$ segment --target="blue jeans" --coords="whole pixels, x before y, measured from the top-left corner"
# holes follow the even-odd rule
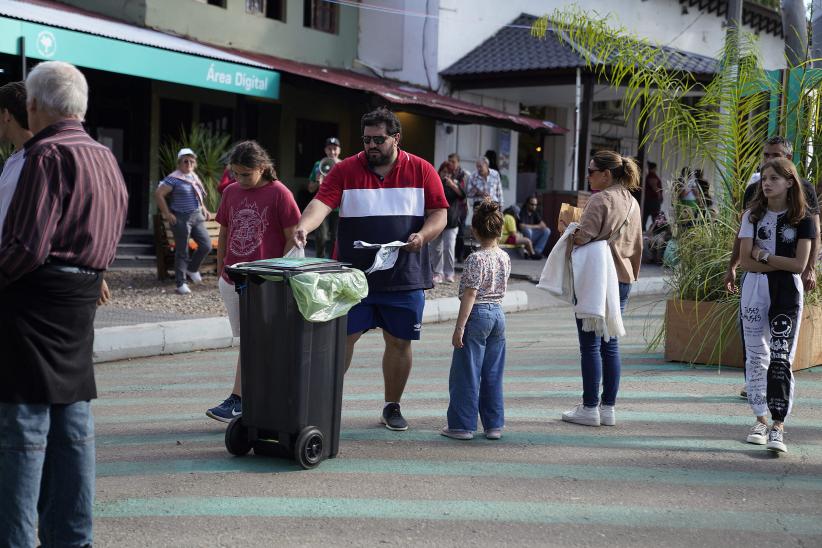
[[[602,405],[614,406],[619,386],[621,370],[621,361],[617,338],[612,338],[607,342],[593,332],[582,331],[582,320],[576,319],[581,356],[581,367],[583,383],[583,404],[587,407],[597,407],[600,402],[600,383],[602,383]],[[624,312],[632,284],[619,282],[620,310]]]
[[[500,304],[474,304],[466,324],[463,336],[463,348],[454,348],[449,379],[450,400],[447,415],[449,429],[456,431],[475,431],[477,426],[477,416],[478,412],[485,430],[504,427],[503,388],[502,381],[505,359],[505,317]]]
[[[536,228],[534,229],[523,227],[522,230],[523,235],[527,237],[532,241],[535,252],[537,255],[541,255],[545,248],[551,233],[550,228]]]
[[[89,401],[70,404],[22,404],[0,403],[0,485],[2,489],[0,500],[0,545],[24,548],[35,546],[38,516],[40,544],[45,548],[55,546],[83,546],[92,544],[92,508],[95,485],[95,448],[93,419]]]

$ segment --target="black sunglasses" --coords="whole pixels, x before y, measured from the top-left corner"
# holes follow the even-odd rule
[[[391,136],[362,136],[363,145],[367,145],[372,142],[377,145],[381,145],[385,143],[385,141]]]
[[[602,172],[607,170],[605,169],[593,169],[589,168],[587,169],[589,177],[591,175],[592,175],[597,172]]]

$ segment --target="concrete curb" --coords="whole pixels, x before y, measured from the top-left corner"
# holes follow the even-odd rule
[[[231,347],[239,345],[239,339],[232,336],[230,325],[226,317],[207,318],[149,323],[95,329],[95,336],[92,360],[96,363],[194,351]],[[426,300],[423,316],[423,324],[451,321],[458,316],[460,301],[455,297]],[[521,290],[509,290],[503,302],[503,309],[507,313],[557,306],[568,306],[557,298],[540,299],[529,306],[528,292]],[[665,295],[670,291],[665,278],[640,278],[632,287],[631,296]]]
[[[207,318],[149,323],[95,329],[95,335],[93,351],[93,359],[95,363],[192,351],[227,347],[238,344],[240,340],[233,337],[227,316]]]
[[[233,337],[227,317],[208,318],[148,323],[95,329],[93,356],[94,364],[119,360],[229,347],[238,345],[240,340]],[[452,297],[426,301],[423,316],[423,323],[436,323],[455,319],[459,311],[459,299]],[[514,290],[507,293],[503,301],[504,312],[516,312],[528,309],[528,297],[526,291]]]

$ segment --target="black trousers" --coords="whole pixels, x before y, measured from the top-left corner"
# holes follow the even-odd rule
[[[778,271],[766,273],[746,273],[742,287],[740,314],[745,354],[745,371],[748,400],[755,415],[764,416],[769,410],[773,421],[784,421],[792,409],[795,383],[791,368],[795,355],[803,308],[803,287],[799,275]]]

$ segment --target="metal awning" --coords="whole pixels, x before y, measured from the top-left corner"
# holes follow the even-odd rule
[[[510,113],[464,101],[400,82],[366,75],[349,70],[324,67],[251,52],[240,51],[236,53],[249,57],[277,71],[379,96],[391,104],[407,107],[444,119],[460,123],[475,123],[509,128],[519,131],[542,131],[551,134],[566,134],[567,130],[548,120],[542,120]]]

